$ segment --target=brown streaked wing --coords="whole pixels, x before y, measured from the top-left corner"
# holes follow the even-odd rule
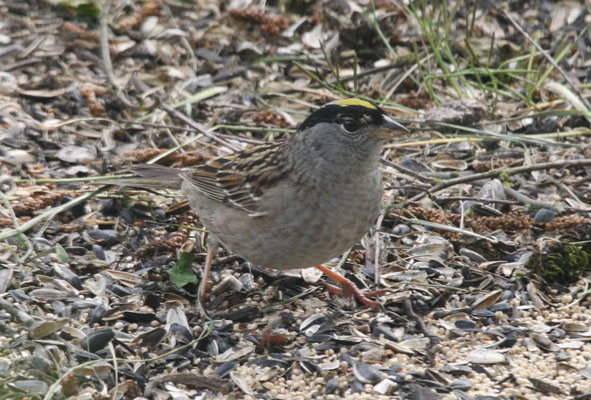
[[[291,163],[280,142],[276,143],[266,144],[253,147],[242,152],[214,160],[190,172],[181,174],[182,178],[192,183],[208,197],[217,201],[222,202],[250,213],[258,212],[258,202],[265,188],[273,186],[281,179],[287,176],[291,167]]]

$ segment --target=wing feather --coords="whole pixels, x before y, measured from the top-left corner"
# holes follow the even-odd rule
[[[288,175],[292,167],[288,152],[284,151],[283,142],[272,143],[256,146],[239,153],[217,159],[193,170],[181,174],[182,178],[196,186],[206,196],[214,200],[224,203],[252,214],[259,212],[259,201],[265,189],[273,186]]]

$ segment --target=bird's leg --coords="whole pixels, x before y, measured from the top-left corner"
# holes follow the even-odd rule
[[[363,293],[352,281],[324,266],[320,265],[315,267],[338,283],[341,287],[338,287],[326,284],[327,290],[330,292],[346,297],[354,296],[365,305],[372,308],[383,308],[382,304],[377,301],[368,299],[368,297],[374,297],[383,294],[385,290],[379,290]]]
[[[201,282],[200,289],[200,295],[199,300],[204,310],[205,310],[207,294],[207,283],[211,269],[213,260],[215,256],[217,248],[217,245],[210,245],[208,242],[207,249],[207,253],[205,265],[203,269]]]

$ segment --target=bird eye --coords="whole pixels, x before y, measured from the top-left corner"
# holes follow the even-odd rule
[[[360,126],[361,125],[359,121],[354,119],[347,119],[343,121],[342,125],[345,130],[351,133],[355,132],[355,131],[359,130]]]

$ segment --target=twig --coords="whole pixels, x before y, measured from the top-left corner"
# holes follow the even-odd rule
[[[433,123],[433,127],[442,128],[448,128],[455,130],[471,133],[483,137],[499,140],[503,140],[511,142],[530,144],[536,146],[540,146],[540,138],[532,138],[525,135],[519,135],[501,134],[489,131],[483,130],[461,125],[439,122]],[[565,147],[577,147],[578,144],[554,142],[556,141],[544,140],[544,144],[552,146]]]
[[[403,308],[404,312],[407,317],[415,322],[417,329],[421,332],[433,342],[436,338],[429,330],[424,322],[419,315],[415,313],[413,309],[411,300],[410,298],[406,298],[403,303]]]
[[[436,202],[463,201],[472,201],[484,203],[492,203],[510,205],[517,205],[522,204],[522,202],[514,200],[488,199],[484,199],[472,196],[448,196],[444,197],[436,197],[432,199]],[[561,206],[567,211],[583,213],[591,213],[591,209],[582,208],[567,206]]]
[[[463,201],[472,201],[484,203],[492,203],[510,205],[518,205],[522,204],[522,202],[514,200],[488,199],[484,199],[472,196],[448,196],[444,197],[436,197],[432,199],[436,202]],[[591,209],[582,208],[567,206],[561,206],[567,211],[582,213],[591,213]]]
[[[491,203],[509,205],[517,205],[522,204],[518,201],[512,200],[490,199],[484,199],[472,196],[448,196],[444,197],[436,197],[432,199],[437,202],[461,201],[472,201],[486,203]]]
[[[452,226],[445,225],[433,222],[420,220],[416,219],[407,218],[399,215],[398,218],[408,224],[413,224],[425,226],[434,229],[438,229],[457,233],[477,238],[478,239],[485,240],[493,244],[497,244],[499,242],[497,238],[486,236],[481,235],[474,232]]]
[[[156,128],[160,128],[179,131],[187,131],[196,132],[200,133],[201,131],[185,126],[162,124],[153,123],[149,122],[140,122],[128,120],[122,121],[123,122],[131,124],[139,124],[145,126]],[[221,133],[217,133],[218,137],[232,140],[236,140],[242,142],[257,145],[265,142],[261,140],[226,134]],[[262,131],[261,127],[250,127],[246,126],[242,127],[238,126],[232,126],[232,128],[238,128],[245,131],[251,130],[254,131]],[[228,128],[224,125],[216,125],[210,131],[215,131],[222,128]],[[282,132],[286,130],[282,128],[269,128],[263,130],[268,131],[279,130]]]
[[[383,164],[393,168],[403,173],[411,176],[415,178],[420,181],[432,184],[434,180],[430,178],[406,168],[392,162],[383,158],[379,161]]]
[[[110,57],[108,35],[108,19],[110,11],[111,4],[111,0],[105,0],[102,10],[100,21],[100,39],[101,57],[103,62],[103,66],[106,74],[109,81],[115,88],[119,89],[116,80],[113,70],[112,66],[112,62]]]
[[[116,81],[110,56],[108,36],[108,21],[111,4],[111,0],[105,0],[100,19],[100,46],[103,65],[107,78],[116,91],[117,98],[127,107],[137,109],[138,107],[130,103],[128,99],[124,96],[122,91]]]
[[[519,24],[519,23],[512,18],[507,11],[503,10],[503,14],[511,23],[529,42],[535,46],[538,50],[552,65],[564,78],[569,85],[572,89],[579,97],[588,110],[591,110],[591,104],[587,100],[580,90],[577,88],[575,84],[567,74],[543,48],[526,32],[523,29]]]
[[[488,179],[504,175],[508,176],[526,172],[555,168],[591,166],[591,159],[584,159],[580,160],[564,160],[530,165],[506,169],[498,169],[482,173],[479,173],[447,180],[439,183],[426,192],[418,194],[409,200],[411,202],[415,202],[420,200],[426,196],[448,187],[463,183],[471,182],[482,179]]]
[[[190,126],[194,129],[208,137],[213,140],[225,146],[234,151],[240,151],[240,148],[220,138],[211,132],[201,127],[193,120],[189,118],[180,112],[177,111],[170,107],[165,104],[161,104],[161,105],[171,117],[176,117]]]
[[[520,202],[524,204],[532,205],[532,206],[540,208],[544,208],[549,209],[558,214],[561,214],[565,210],[563,206],[554,204],[549,202],[542,201],[533,199],[515,190],[510,188],[503,185],[503,189],[506,194],[514,198]]]
[[[554,204],[547,201],[543,201],[530,198],[514,189],[512,189],[503,185],[503,189],[505,193],[524,204],[528,204],[535,207],[542,208],[546,208],[553,211],[557,214],[562,214],[564,211],[564,207],[558,204]]]

